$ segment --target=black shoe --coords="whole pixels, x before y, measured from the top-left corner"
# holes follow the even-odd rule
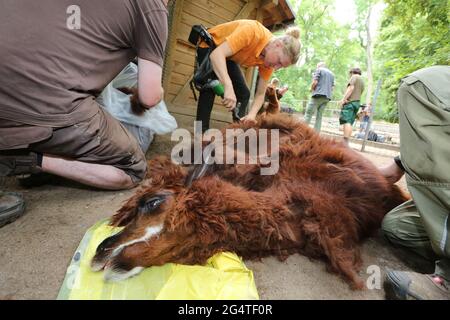
[[[2,151],[0,154],[0,177],[13,176],[35,173],[41,172],[41,169],[38,165],[38,154],[33,152],[25,151]]]
[[[450,292],[444,279],[436,275],[426,275],[413,272],[407,272],[391,270],[388,270],[384,286],[386,294],[386,298],[390,300],[450,300]]]
[[[0,228],[9,223],[14,221],[24,214],[25,210],[25,203],[23,198],[20,194],[11,192],[0,192]]]

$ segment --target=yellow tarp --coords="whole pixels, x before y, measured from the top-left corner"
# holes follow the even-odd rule
[[[83,300],[106,300],[129,299],[150,300],[155,299],[174,300],[185,299],[189,300],[196,299],[211,300],[216,299],[220,300],[235,299],[259,299],[252,271],[246,268],[242,260],[235,253],[220,253],[210,258],[205,266],[192,266],[173,264],[167,264],[163,266],[147,268],[137,276],[120,282],[104,282],[103,277],[103,272],[91,272],[90,267],[90,262],[95,253],[96,248],[103,240],[121,230],[108,226],[106,221],[101,221],[88,230],[72,260],[71,264],[68,268],[64,282],[59,292],[58,299]]]

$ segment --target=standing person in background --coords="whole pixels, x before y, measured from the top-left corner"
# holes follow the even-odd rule
[[[349,83],[347,84],[347,88],[343,98],[339,104],[342,107],[339,120],[340,124],[344,126],[344,140],[347,145],[349,144],[349,139],[352,133],[352,127],[355,121],[356,117],[361,105],[360,104],[361,97],[364,90],[364,83],[362,77],[361,78],[362,73],[360,68],[352,68],[349,73],[350,77]]]
[[[279,79],[277,78],[273,78],[271,81],[270,86],[274,86],[272,87],[276,88],[277,98],[280,99],[282,98],[285,93],[289,90],[289,87],[286,85],[284,85],[280,87],[281,83]],[[266,99],[267,97],[267,90],[266,92]]]
[[[280,100],[286,93],[289,89],[288,85],[283,85],[282,87],[277,89],[277,98]]]
[[[215,74],[224,87],[224,97],[222,104],[232,112],[240,102],[239,116],[243,122],[254,122],[259,110],[263,106],[265,94],[268,82],[273,72],[279,69],[284,68],[296,63],[300,55],[300,30],[296,27],[289,28],[283,36],[275,36],[259,22],[254,20],[237,20],[215,26],[208,30],[216,46],[209,56]],[[200,92],[197,110],[197,121],[202,121],[202,131],[204,132],[209,129],[210,117],[216,95],[212,89],[207,89]],[[257,85],[254,101],[247,116],[244,115],[250,96],[250,92],[245,82],[240,66],[253,67],[258,67],[260,76]],[[201,42],[198,48],[197,54],[200,65],[206,57],[209,50],[207,43]],[[233,115],[235,122],[237,120]]]
[[[270,83],[270,85],[275,86],[273,87],[278,88],[280,85],[280,80],[277,78],[273,78]]]
[[[281,104],[279,101],[288,90],[288,86],[286,85],[280,88],[280,82],[278,78],[273,78],[270,83],[270,84],[266,89],[265,97],[265,101],[263,107],[259,112],[260,115],[265,112],[268,113],[273,114],[281,112]]]
[[[363,105],[361,106],[361,110],[358,114],[358,115],[360,122],[360,128],[359,132],[361,133],[366,131],[370,119],[372,107],[371,103],[366,104],[368,105]]]
[[[311,99],[307,107],[305,116],[305,120],[309,125],[315,110],[316,112],[316,119],[314,128],[317,132],[321,131],[322,116],[327,104],[331,100],[334,87],[334,74],[327,68],[325,62],[318,62],[316,70],[313,77],[313,81],[311,85],[311,89],[312,95]]]

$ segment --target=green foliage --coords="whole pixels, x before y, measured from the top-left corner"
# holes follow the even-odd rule
[[[449,2],[445,0],[385,0],[388,6],[384,12],[379,39],[375,47],[376,73],[382,77],[384,81],[380,100],[384,106],[387,120],[397,121],[397,108],[395,99],[400,80],[408,74],[421,68],[439,64],[444,65],[450,64],[450,49]]]
[[[332,18],[331,14],[334,9],[334,0],[324,0],[320,1],[312,0],[302,0],[298,7],[296,23],[301,28],[302,50],[302,55],[300,65],[289,68],[283,69],[276,72],[275,76],[279,78],[283,84],[289,85],[290,89],[283,98],[283,103],[289,104],[297,110],[301,110],[302,106],[297,105],[299,100],[308,100],[311,94],[310,89],[313,72],[315,71],[317,63],[324,61],[329,69],[334,73],[336,78],[335,82],[334,99],[338,100],[342,98],[348,81],[348,72],[351,67],[358,66],[364,69],[363,63],[365,58],[365,53],[359,42],[358,36],[352,36],[352,28],[348,25],[341,25]]]
[[[375,41],[373,80],[375,86],[378,79],[383,79],[383,86],[377,102],[375,118],[391,121],[398,121],[395,97],[401,79],[410,73],[424,67],[440,64],[450,65],[450,0],[384,0],[386,7],[383,16],[378,37]],[[294,5],[297,1],[298,6],[296,23],[301,28],[302,50],[302,58],[298,66],[279,70],[276,74],[283,84],[289,85],[290,89],[284,97],[282,102],[290,105],[298,110],[302,109],[298,101],[309,99],[312,76],[318,62],[325,61],[328,67],[336,75],[336,86],[333,99],[337,100],[341,99],[348,81],[348,69],[358,65],[365,73],[367,64],[365,49],[367,42],[365,37],[366,19],[369,7],[382,0],[354,0],[357,11],[355,18],[351,25],[341,25],[332,18],[332,13],[339,1],[329,0],[290,0]]]
[[[356,8],[357,16],[353,24],[353,27],[358,33],[360,44],[365,49],[367,45],[366,28],[366,21],[369,10],[375,3],[379,2],[379,0],[354,0]]]

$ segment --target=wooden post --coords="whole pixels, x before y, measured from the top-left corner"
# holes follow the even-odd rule
[[[371,112],[371,113],[368,124],[367,123],[366,130],[364,140],[362,144],[361,152],[364,152],[369,132],[371,128],[374,113],[378,96],[381,89],[381,82],[382,84],[381,78],[378,82],[376,91],[374,96],[373,101]]]
[[[171,82],[171,76],[173,68],[174,63],[174,59],[173,54],[176,49],[178,32],[177,32],[179,24],[180,24],[181,16],[183,10],[184,0],[175,0],[174,7],[172,12],[173,12],[172,20],[169,32],[169,41],[167,47],[167,52],[165,60],[166,65],[164,70],[163,79],[163,85],[166,95],[168,92],[168,87]]]

